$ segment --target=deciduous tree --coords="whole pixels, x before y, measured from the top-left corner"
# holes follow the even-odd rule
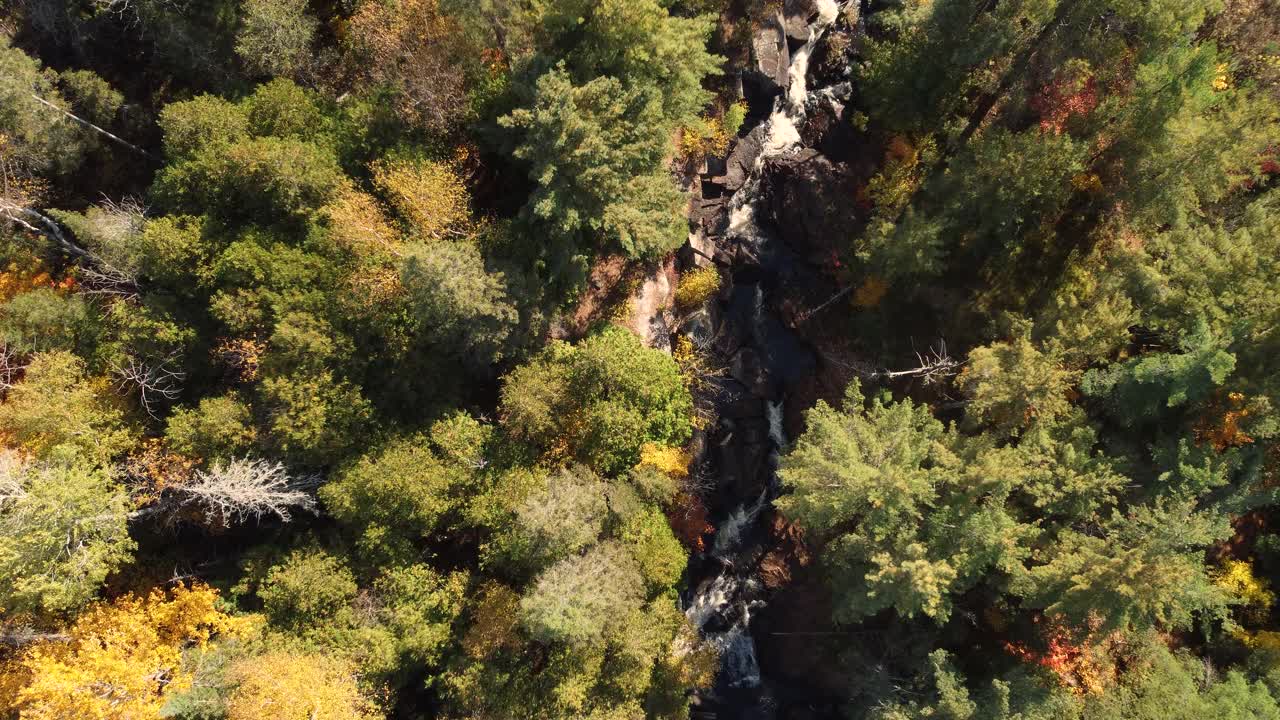
[[[179,586],[170,592],[156,590],[142,598],[129,595],[92,606],[64,631],[65,637],[43,641],[24,650],[17,659],[17,672],[27,677],[15,696],[0,701],[25,718],[77,718],[157,717],[167,697],[183,691],[193,679],[183,660],[184,653],[202,651],[214,638],[249,634],[253,625],[228,615],[217,606],[217,592],[205,586]]]
[[[521,601],[521,621],[533,637],[542,640],[589,646],[603,641],[610,628],[643,602],[644,580],[639,566],[630,553],[617,543],[601,543],[582,555],[572,555],[551,566],[539,577],[531,590]]]
[[[13,387],[4,403],[0,404],[0,427],[19,447],[37,457],[54,459],[77,455],[89,462],[104,465],[127,450],[134,441],[135,431],[125,423],[124,413],[107,380],[88,376],[83,361],[67,351],[36,354],[29,362],[22,382]]]
[[[567,453],[605,474],[615,474],[635,465],[645,441],[680,446],[691,434],[692,400],[675,363],[667,354],[644,347],[633,334],[612,326],[574,346],[556,343],[532,362],[513,371],[505,378],[502,394],[505,426],[516,436],[548,452],[560,443]]]
[[[372,83],[390,87],[396,95],[399,113],[409,122],[436,131],[446,130],[460,118],[466,110],[460,29],[452,18],[441,11],[437,0],[362,1],[350,21],[349,50],[352,56],[349,62]]]
[[[284,720],[374,720],[383,716],[378,707],[360,688],[356,664],[322,653],[306,653],[278,650],[245,658],[230,666],[229,675],[237,684],[227,704],[226,717],[230,720],[257,720],[268,717]]]
[[[433,450],[427,437],[419,435],[395,439],[364,454],[339,472],[335,478],[319,490],[326,510],[357,533],[359,547],[376,558],[412,558],[418,543],[446,527],[449,514],[458,510],[468,491],[474,487],[473,469],[443,459]]]

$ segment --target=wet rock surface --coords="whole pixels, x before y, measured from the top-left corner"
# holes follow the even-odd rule
[[[723,183],[723,187],[730,192],[736,191],[741,188],[754,171],[756,163],[762,152],[764,141],[769,129],[766,124],[759,124],[735,144],[727,159]]]

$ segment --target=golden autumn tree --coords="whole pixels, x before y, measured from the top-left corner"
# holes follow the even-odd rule
[[[340,190],[332,201],[320,211],[328,222],[332,239],[341,247],[359,257],[389,255],[397,257],[401,255],[401,242],[398,234],[391,225],[375,198],[349,185]]]
[[[446,164],[427,160],[395,158],[373,165],[374,183],[422,240],[464,236],[463,229],[469,216],[469,196],[465,186],[453,169]]]
[[[375,704],[361,693],[351,663],[323,655],[284,651],[279,651],[242,659],[230,668],[231,679],[238,684],[229,701],[227,709],[227,720],[371,720],[381,716]]]
[[[232,618],[217,607],[218,592],[205,586],[178,586],[170,592],[155,590],[145,597],[127,596],[92,606],[62,633],[29,646],[8,667],[0,688],[17,688],[10,698],[0,698],[0,709],[16,712],[25,720],[118,720],[157,717],[167,697],[187,689],[193,679],[183,664],[183,652],[206,647],[215,636],[241,636],[251,632],[254,622],[249,618]]]

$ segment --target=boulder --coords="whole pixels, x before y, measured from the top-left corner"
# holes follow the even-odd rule
[[[808,41],[810,19],[816,16],[818,12],[816,0],[784,0],[783,7],[783,13],[786,36],[794,44],[801,44]]]
[[[713,230],[717,227],[720,221],[720,216],[724,214],[724,208],[727,198],[722,196],[709,198],[705,197],[695,199],[690,203],[689,218],[697,227]],[[718,186],[707,183],[703,183],[704,189]]]
[[[783,92],[787,86],[787,75],[790,61],[785,26],[785,20],[780,10],[775,16],[761,26],[752,38],[753,80],[761,92],[767,95],[773,95]]]
[[[747,433],[735,423],[722,419],[717,447],[717,490],[720,500],[717,504],[726,507],[731,507],[744,502],[750,502],[759,496],[767,482],[769,448],[767,444],[745,442]]]
[[[672,319],[670,309],[673,305],[677,276],[673,257],[668,257],[663,263],[648,274],[629,300],[630,309],[623,324],[639,337],[647,346],[665,350],[670,349],[670,336],[669,329]]]
[[[679,331],[690,338],[696,344],[701,345],[711,341],[715,337],[716,327],[716,320],[712,314],[713,307],[708,305],[689,312],[680,321]]]
[[[804,541],[804,534],[800,527],[789,522],[778,512],[771,510],[766,520],[769,549],[762,559],[759,568],[759,573],[764,584],[769,590],[775,590],[790,583],[798,569],[808,566],[812,561],[812,555]]]
[[[689,262],[695,267],[707,267],[712,265],[716,249],[714,241],[705,234],[701,221],[699,226],[690,234],[687,241],[690,252]]]
[[[733,356],[730,368],[730,375],[746,386],[756,397],[764,397],[768,395],[769,387],[767,372],[756,349],[747,345]]]
[[[840,249],[838,245],[851,235],[860,224],[853,198],[857,196],[856,182],[848,168],[811,149],[807,149],[786,158],[772,161],[769,176],[769,205],[778,227],[785,228],[784,240],[812,263],[825,267]]]
[[[763,418],[765,413],[764,403],[762,399],[754,396],[746,396],[725,403],[717,408],[721,417],[732,419],[753,418]]]
[[[745,136],[736,143],[726,162],[723,178],[720,182],[728,193],[734,192],[744,184],[752,172],[762,151],[767,132],[766,124],[762,123],[756,126]]]

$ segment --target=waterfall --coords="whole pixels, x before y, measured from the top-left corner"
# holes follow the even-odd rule
[[[769,437],[774,446],[775,451],[780,451],[786,446],[786,439],[783,427],[783,407],[781,401],[771,401],[766,404],[766,417],[768,421]]]
[[[740,505],[718,526],[712,552],[713,556],[731,565],[733,556],[739,549],[743,529],[749,526],[755,519],[768,501],[767,490],[761,492],[760,496],[749,506],[745,504]]]
[[[752,688],[760,685],[761,677],[754,644],[748,631],[751,609],[761,603],[757,601],[736,601],[744,585],[756,584],[752,579],[744,583],[731,573],[721,573],[703,584],[690,605],[686,610],[686,617],[696,626],[702,628],[718,617],[727,620],[726,615],[738,614],[726,631],[716,634],[708,634],[707,640],[720,652],[723,673],[730,688]]]
[[[815,22],[810,25],[808,38],[804,46],[795,53],[788,68],[788,87],[786,93],[789,113],[802,116],[804,112],[804,105],[807,98],[807,73],[809,59],[815,46],[828,27],[834,23],[839,14],[840,6],[833,0],[816,0],[818,16]]]
[[[740,584],[738,578],[730,573],[721,573],[702,585],[685,611],[686,618],[694,625],[700,628],[706,625],[725,607],[729,605]]]
[[[755,213],[754,200],[756,196],[759,184],[759,178],[754,175],[730,198],[728,232],[729,236],[749,240],[757,244],[761,241],[759,229],[756,225],[754,217]]]
[[[757,172],[762,169],[766,159],[779,156],[800,145],[801,141],[799,131],[795,122],[797,118],[803,118],[803,107],[799,113],[793,113],[776,108],[767,121],[768,129],[760,156],[756,159],[755,168]]]
[[[752,561],[748,533],[779,487],[776,472],[778,455],[786,446],[782,400],[773,398],[765,404],[770,463],[767,482],[754,502],[741,502],[718,526],[710,555],[722,564],[718,573],[702,582],[688,600],[684,615],[700,631],[705,641],[719,649],[721,657],[720,683],[724,687],[740,689],[762,688],[763,682],[750,629],[751,610],[763,605],[764,587],[750,574]],[[810,24],[807,42],[792,57],[785,94],[777,98],[764,126],[760,155],[756,157],[748,177],[728,201],[728,237],[753,244],[756,250],[763,250],[770,239],[757,222],[757,210],[766,160],[797,150],[803,144],[799,129],[806,115],[806,105],[821,98],[809,96],[806,78],[810,56],[826,30],[837,20],[841,7],[835,0],[817,0],[817,18]],[[765,288],[757,282],[752,307],[752,336],[757,345],[767,343]]]
[[[744,611],[741,622],[735,625],[717,640],[725,670],[730,676],[729,685],[736,688],[753,688],[761,685],[761,676],[755,650],[755,644],[746,629],[749,621],[749,615]]]
[[[803,47],[794,55],[788,68],[788,86],[783,97],[776,99],[772,111],[764,123],[765,131],[760,154],[755,158],[750,176],[729,200],[729,217],[728,236],[752,241],[758,243],[763,239],[755,222],[755,204],[759,196],[760,176],[767,159],[780,156],[797,148],[802,144],[798,122],[804,120],[808,98],[806,77],[810,55],[825,32],[836,20],[842,7],[833,0],[817,0],[818,18],[810,25],[808,39]]]

